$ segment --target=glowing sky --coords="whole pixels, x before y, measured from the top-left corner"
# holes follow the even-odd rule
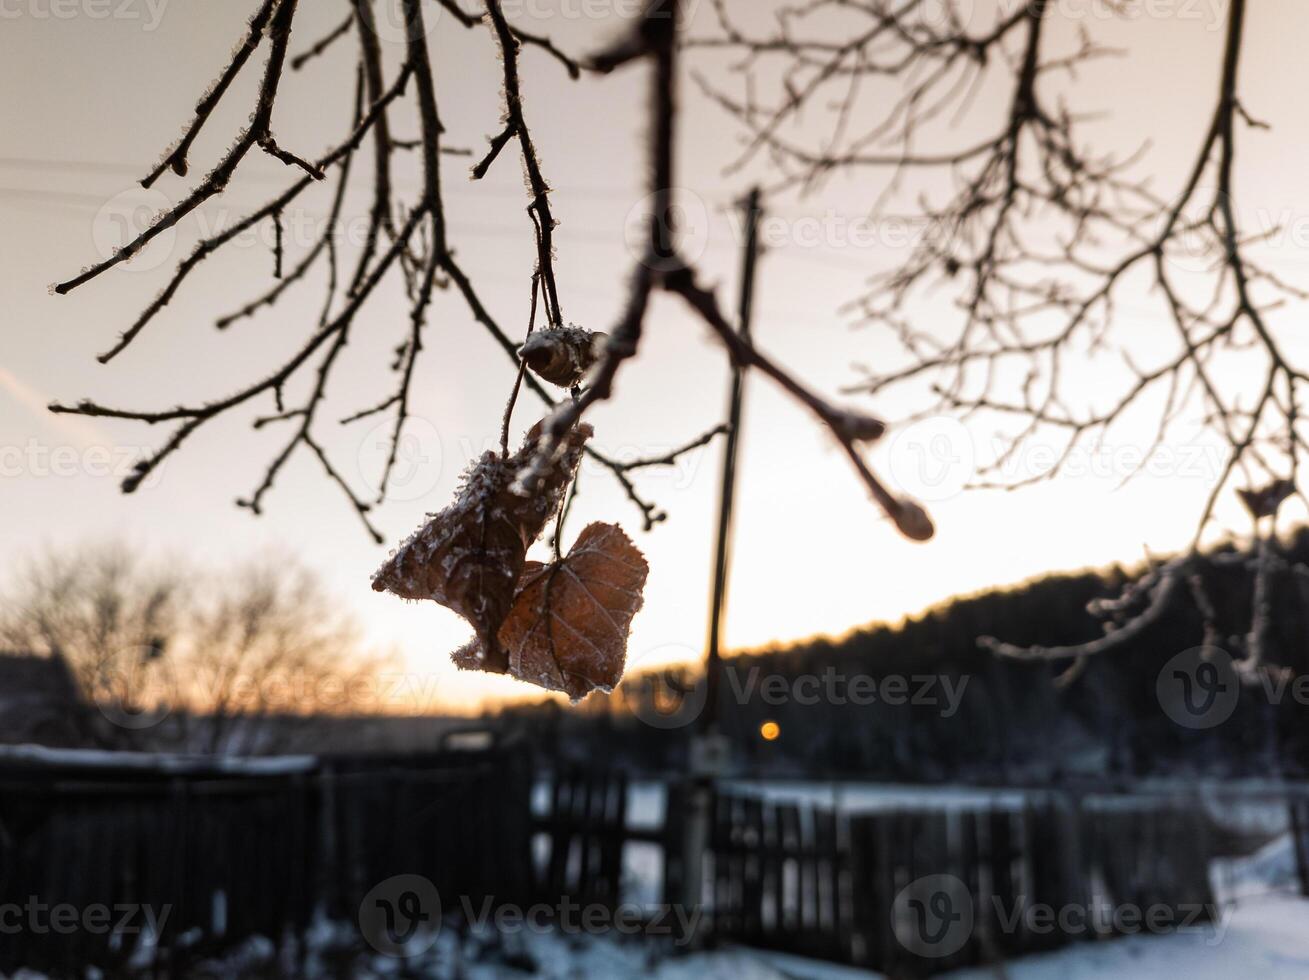
[[[93,360],[160,287],[195,237],[259,204],[291,178],[278,163],[252,157],[223,201],[184,222],[171,249],[166,243],[65,297],[50,297],[46,286],[96,258],[97,217],[108,201],[162,203],[134,184],[177,133],[254,7],[253,0],[127,2],[136,18],[87,16],[91,1],[60,18],[47,0],[6,0],[0,34],[0,270],[0,524],[6,559],[46,545],[118,536],[145,550],[221,562],[264,549],[294,552],[322,571],[379,645],[398,645],[407,666],[444,707],[525,691],[517,682],[457,675],[445,657],[470,631],[446,609],[372,594],[367,579],[383,557],[311,457],[299,455],[282,474],[260,520],[232,503],[253,490],[285,435],[248,425],[268,405],[208,426],[135,497],[115,489],[125,461],[166,434],[138,424],[52,418],[41,405],[87,397],[148,409],[225,393],[294,349],[319,314],[321,279],[298,285],[271,311],[219,334],[212,322],[266,288],[273,263],[265,244],[246,240],[203,267],[136,345],[110,367]],[[1169,446],[1179,463],[1117,491],[1123,460],[1149,439],[1132,419],[1078,475],[1016,494],[928,492],[939,535],[927,546],[905,542],[871,505],[839,452],[808,415],[759,378],[748,387],[728,645],[739,649],[898,617],[950,596],[1056,569],[1134,560],[1187,543],[1215,468],[1209,443]],[[567,320],[605,330],[620,308],[629,256],[624,227],[644,194],[642,73],[572,83],[539,51],[524,55],[528,113],[554,193],[561,300]],[[839,232],[871,202],[867,185],[840,179],[812,199],[779,199],[756,302],[756,340],[819,390],[834,393],[892,349],[887,337],[854,329],[840,309],[894,242],[860,242]],[[513,369],[453,294],[437,296],[396,498],[376,513],[381,528],[397,541],[448,499],[466,462],[494,443]],[[1172,14],[1088,24],[1129,54],[1083,74],[1091,105],[1110,114],[1118,147],[1153,141],[1149,166],[1166,176],[1191,156],[1212,99],[1222,22],[1214,2],[1176,3]],[[719,456],[717,444],[639,482],[672,517],[650,534],[606,474],[585,466],[571,533],[591,520],[620,520],[647,553],[653,571],[630,646],[634,664],[697,656],[703,642]],[[640,360],[623,371],[618,398],[593,412],[597,445],[618,456],[658,454],[714,425],[725,407],[726,361],[705,330],[666,297],[654,306]],[[1309,9],[1294,0],[1267,0],[1252,11],[1244,91],[1253,112],[1277,127],[1247,140],[1239,175],[1277,216],[1303,223],[1307,116],[1286,98],[1287,79],[1298,85]],[[518,162],[505,157],[481,186],[462,182],[467,160],[445,160],[452,241],[495,316],[517,334],[524,329],[532,255]],[[740,237],[723,211],[748,185],[721,172],[737,145],[737,130],[687,84],[680,181],[706,273],[734,293]],[[498,65],[486,35],[437,19],[434,60],[449,144],[479,149],[499,125]],[[286,82],[274,121],[279,141],[311,156],[340,138],[350,106],[350,50],[345,46]],[[397,282],[369,303],[331,391],[332,419],[378,402],[389,391],[388,354],[405,335],[407,310]],[[612,34],[626,5],[543,0],[514,8],[570,51]],[[385,452],[384,432],[370,424],[322,433],[344,473],[366,491]],[[199,171],[222,152],[249,108],[253,71],[236,86],[192,154]],[[869,457],[894,482],[912,482],[922,445],[887,439]],[[302,3],[297,51],[330,29],[343,16],[343,3]],[[1305,273],[1305,241],[1283,240],[1273,262],[1292,279]],[[916,406],[849,396],[853,403],[893,418]],[[366,214],[369,198],[363,183],[348,197],[347,214]],[[519,432],[534,419],[535,399],[524,396],[515,421]],[[1130,330],[1164,330],[1127,305]],[[305,199],[308,218],[325,216],[325,190]],[[156,187],[174,200],[189,183],[169,176]],[[405,161],[397,183],[412,191],[417,172]],[[695,23],[709,28],[709,3],[698,3]]]

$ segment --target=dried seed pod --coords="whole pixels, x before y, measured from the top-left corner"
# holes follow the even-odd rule
[[[832,428],[841,436],[853,442],[862,442],[867,443],[876,441],[882,437],[886,430],[886,424],[881,420],[873,416],[853,410],[841,410],[832,421]]]
[[[577,386],[600,357],[607,335],[590,331],[576,326],[544,328],[531,333],[519,350],[519,356],[533,372],[545,380],[564,388]]]
[[[921,505],[907,497],[902,497],[897,502],[897,510],[892,516],[899,530],[907,537],[916,541],[930,540],[936,531],[929,515]]]

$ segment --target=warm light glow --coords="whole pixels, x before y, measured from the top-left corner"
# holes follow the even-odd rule
[[[242,425],[204,426],[140,494],[120,495],[121,466],[159,448],[168,435],[151,427],[49,414],[47,402],[89,397],[138,409],[223,397],[293,352],[294,333],[317,324],[323,302],[316,287],[286,291],[268,321],[289,324],[274,343],[266,330],[187,330],[251,299],[270,274],[265,238],[214,255],[167,307],[172,326],[157,323],[121,369],[98,371],[94,340],[52,346],[52,332],[87,323],[104,339],[130,324],[216,217],[195,213],[179,226],[177,248],[160,247],[86,288],[52,300],[45,285],[98,258],[92,238],[98,208],[132,183],[117,167],[148,155],[133,107],[158,104],[161,79],[190,98],[210,81],[216,39],[243,35],[246,4],[193,4],[152,33],[54,29],[51,21],[29,16],[7,21],[3,38],[21,57],[0,59],[0,88],[22,86],[31,98],[0,100],[0,129],[28,157],[62,160],[59,167],[1,166],[22,207],[7,208],[4,296],[7,315],[0,383],[0,503],[6,534],[0,592],[10,587],[20,558],[51,546],[76,548],[110,535],[149,555],[192,552],[215,564],[285,550],[321,572],[344,607],[361,618],[366,646],[397,655],[365,707],[396,713],[478,712],[512,698],[541,698],[541,690],[512,679],[457,671],[448,658],[473,632],[464,618],[432,602],[406,603],[370,590],[369,578],[389,549],[456,496],[464,467],[499,444],[500,422],[517,365],[468,316],[458,292],[438,295],[433,320],[455,324],[420,363],[392,499],[369,513],[388,541],[379,549],[309,452],[296,451],[259,521],[230,501],[252,491],[279,442],[253,444],[244,424],[269,408],[252,404]],[[737,652],[913,615],[952,596],[1018,582],[1049,571],[1097,567],[1187,549],[1225,459],[1222,436],[1189,415],[1140,478],[1121,487],[1126,467],[1155,441],[1153,406],[1125,416],[1104,443],[1075,451],[1070,475],[1013,493],[962,490],[967,483],[1039,477],[1063,451],[1068,433],[1053,426],[993,474],[972,474],[967,461],[995,457],[995,422],[971,421],[962,444],[953,425],[927,420],[916,436],[902,423],[936,403],[929,388],[841,395],[864,376],[851,365],[890,371],[898,349],[886,330],[858,329],[845,305],[865,293],[869,275],[899,263],[915,240],[897,220],[871,236],[864,217],[881,188],[872,176],[770,201],[753,327],[759,347],[817,392],[898,423],[864,455],[892,491],[918,493],[938,528],[928,545],[905,541],[870,502],[847,457],[785,390],[753,371],[746,392],[724,649]],[[538,121],[557,219],[558,279],[568,320],[601,331],[628,298],[626,218],[644,196],[644,139],[587,140],[595,119],[633,118],[629,87],[573,83],[564,72],[543,71],[528,94],[532,105],[569,107],[565,119]],[[627,652],[628,673],[703,660],[722,441],[678,459],[635,475],[641,493],[671,517],[651,532],[608,469],[588,456],[562,547],[592,520],[623,524],[652,569]],[[1213,18],[1153,16],[1096,20],[1097,41],[1133,54],[1087,65],[1082,80],[1112,115],[1105,150],[1152,145],[1139,173],[1174,194],[1212,120]],[[614,458],[658,457],[721,420],[729,381],[724,359],[683,304],[667,301],[596,421],[596,447]],[[451,234],[465,271],[502,327],[521,331],[530,311],[531,225],[524,218],[520,174],[502,162],[482,182],[449,190]],[[732,305],[742,245],[735,215],[715,205],[739,196],[742,181],[721,169],[740,149],[719,105],[688,96],[679,124],[689,147],[677,180],[698,210],[695,265]],[[1295,229],[1304,177],[1295,164],[1309,135],[1309,118],[1289,112],[1248,156],[1253,231],[1288,209]],[[385,367],[395,340],[384,325],[409,323],[409,299],[393,285],[370,299],[357,375],[330,387],[326,417],[343,418],[384,398]],[[1309,31],[1309,5],[1278,4],[1276,16],[1249,17],[1251,56],[1241,70],[1255,106],[1280,99],[1301,58],[1293,39]],[[319,435],[346,482],[372,497],[392,443],[392,416],[346,426],[323,425]],[[319,146],[353,96],[354,78],[322,70],[323,89],[288,86],[277,107],[304,125],[303,145]],[[1156,296],[1125,286],[1119,310],[1155,347],[1139,366],[1151,370],[1178,356],[1176,335]],[[1089,412],[1130,367],[1109,350],[1066,369]],[[452,141],[474,146],[488,125],[481,100],[448,100]],[[959,324],[948,294],[928,291],[904,315],[939,332]],[[1289,232],[1266,244],[1289,279],[1309,270],[1309,248]],[[1007,112],[1013,93],[987,89],[963,126],[988,139],[991,114]],[[1209,530],[1243,529],[1249,519],[1229,489]],[[514,444],[545,408],[526,391],[512,419]],[[450,45],[450,73],[482,71],[478,46]],[[259,182],[232,188],[240,211],[263,200]],[[770,33],[773,3],[737,4]],[[1252,359],[1239,383],[1261,394],[1265,366]],[[333,29],[325,6],[300,4],[319,18],[301,37]],[[107,65],[130,64],[110,92],[97,83]],[[923,178],[923,194],[950,193],[950,174]],[[160,127],[181,126],[188,110],[180,95]],[[695,31],[717,27],[711,4],[698,5]],[[997,400],[1014,394],[1022,375],[998,377]],[[325,215],[331,199],[305,199],[305,216]],[[111,113],[102,126],[51,125]],[[1309,356],[1308,334],[1291,343],[1287,355]],[[761,741],[780,739],[780,724],[758,728]],[[279,165],[266,160],[261,179],[280,180]],[[550,560],[548,533],[530,557]]]
[[[764,740],[769,742],[777,740],[780,736],[780,725],[773,721],[766,721],[760,727],[760,735]]]

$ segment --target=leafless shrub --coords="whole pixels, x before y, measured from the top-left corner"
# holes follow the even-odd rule
[[[371,711],[378,705],[331,701],[325,694],[348,691],[375,676],[385,659],[363,647],[357,625],[345,614],[315,574],[287,559],[264,558],[231,568],[206,570],[179,561],[151,561],[121,545],[108,544],[44,553],[21,567],[13,585],[0,602],[0,647],[43,655],[61,654],[71,668],[84,699],[97,708],[105,723],[92,726],[100,739],[119,746],[161,746],[207,752],[275,750],[282,740],[276,717]]]

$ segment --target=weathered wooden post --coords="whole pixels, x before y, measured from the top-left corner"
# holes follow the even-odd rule
[[[682,872],[680,904],[689,911],[702,905],[705,853],[710,849],[715,782],[729,770],[729,745],[719,726],[719,701],[723,620],[728,581],[733,511],[743,398],[744,371],[741,366],[733,363],[728,408],[728,427],[722,467],[713,588],[711,598],[705,669],[706,699],[690,749],[690,768],[682,848]],[[760,216],[760,191],[754,188],[744,203],[746,216],[738,326],[741,336],[749,339],[758,248],[758,228]],[[703,915],[693,942],[702,943],[706,937]]]

